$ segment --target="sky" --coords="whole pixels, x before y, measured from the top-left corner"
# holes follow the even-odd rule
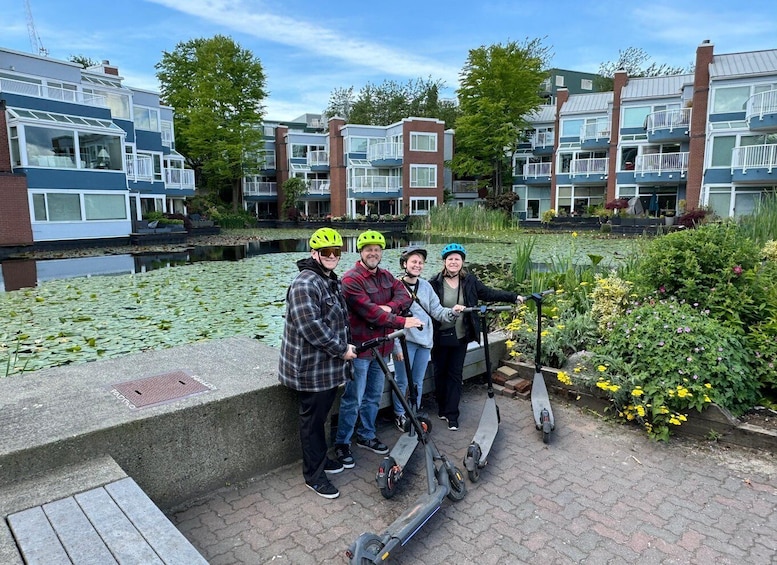
[[[602,63],[617,61],[619,52],[633,46],[644,50],[655,63],[688,68],[694,61],[697,45],[710,39],[716,54],[777,49],[777,11],[772,0],[749,0],[743,3],[718,0],[628,2],[603,0],[593,1],[482,0],[475,2],[424,0],[373,1],[369,0],[110,0],[101,2],[78,0],[3,0],[0,47],[32,53],[26,8],[28,2],[39,41],[52,58],[64,60],[79,54],[97,61],[110,60],[129,86],[158,92],[155,66],[165,54],[190,39],[227,35],[260,60],[266,75],[266,119],[291,120],[305,113],[322,113],[335,89],[353,87],[356,93],[367,83],[378,85],[389,79],[401,83],[421,78],[444,81],[443,96],[454,97],[460,72],[472,48],[538,39],[551,51],[550,67],[596,73]]]

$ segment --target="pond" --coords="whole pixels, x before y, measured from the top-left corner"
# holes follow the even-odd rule
[[[0,293],[0,316],[5,322],[0,332],[0,376],[55,366],[123,355],[149,349],[166,348],[202,340],[246,335],[276,348],[280,343],[286,289],[298,271],[296,261],[307,256],[305,240],[248,244],[240,252],[233,247],[189,252],[181,256],[111,256],[91,258],[89,276],[77,275],[83,265],[67,260],[36,261],[37,287]],[[440,252],[446,242],[434,243],[398,237],[385,252],[382,265],[397,274],[400,250],[409,244],[422,243],[430,252],[424,273],[428,278],[441,269]],[[469,259],[490,265],[511,263],[515,254],[514,243],[466,242]],[[348,241],[338,271],[340,275],[358,260],[354,241]],[[554,242],[557,255],[567,257],[573,250],[568,237]],[[603,264],[618,262],[611,250]]]

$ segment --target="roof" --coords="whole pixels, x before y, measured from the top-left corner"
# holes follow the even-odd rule
[[[565,115],[574,114],[582,114],[607,113],[613,100],[613,91],[597,93],[570,95],[568,100],[563,104],[561,112]]]
[[[777,75],[777,49],[754,51],[749,52],[728,54],[714,55],[710,70],[710,79],[733,78],[744,76],[763,75]]]
[[[532,123],[551,122],[555,122],[555,112],[556,108],[555,105],[543,105],[538,107],[535,111],[529,114],[526,118],[528,122]]]
[[[630,78],[622,91],[622,100],[631,100],[655,98],[668,97],[680,97],[684,86],[693,84],[694,78],[694,74],[683,74],[679,75],[653,77]]]

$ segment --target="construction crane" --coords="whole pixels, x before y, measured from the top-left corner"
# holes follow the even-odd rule
[[[29,0],[25,0],[25,8],[28,32],[31,46],[33,53],[44,56],[48,56],[48,50],[44,47],[36,30]]]

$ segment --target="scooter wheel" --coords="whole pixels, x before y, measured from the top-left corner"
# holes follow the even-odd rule
[[[550,424],[550,422],[544,422],[542,427],[543,439],[543,443],[548,444],[550,441],[550,437],[552,428]]]
[[[496,406],[495,405],[496,409],[497,420],[498,424],[501,423],[501,418],[499,408],[497,404]]]
[[[381,493],[384,498],[389,499],[393,497],[396,491],[397,483],[400,477],[399,471],[395,461],[392,457],[385,457],[380,464],[376,478]]]
[[[468,448],[466,457],[464,461],[464,465],[467,470],[469,479],[473,483],[479,481],[480,471],[480,460],[482,453],[479,446],[474,442]]]
[[[367,565],[375,562],[378,556],[385,546],[381,538],[374,534],[364,533],[354,542],[346,553],[349,559],[351,565]]]
[[[460,501],[465,497],[467,490],[463,475],[459,469],[453,466],[452,472],[449,472],[449,476],[450,488],[447,497],[453,501]]]

